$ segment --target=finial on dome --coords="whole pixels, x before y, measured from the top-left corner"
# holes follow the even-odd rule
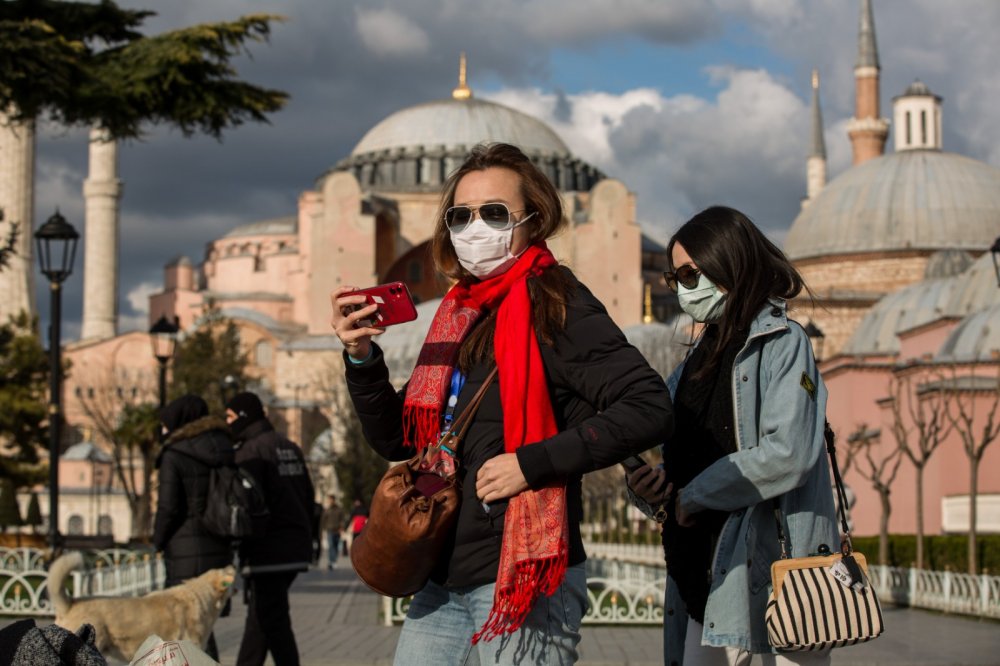
[[[472,91],[468,86],[466,80],[466,69],[467,69],[465,52],[461,52],[460,57],[459,80],[458,86],[453,90],[452,95],[454,99],[468,99],[472,97]]]

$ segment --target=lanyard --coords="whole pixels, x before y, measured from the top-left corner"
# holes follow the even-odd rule
[[[455,409],[458,401],[458,396],[465,382],[466,377],[456,366],[451,376],[450,389],[445,412],[443,418],[443,423],[442,432],[447,431],[453,422]]]

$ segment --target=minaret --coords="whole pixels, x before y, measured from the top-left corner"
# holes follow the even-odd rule
[[[122,183],[117,177],[117,143],[110,139],[106,130],[93,129],[90,133],[88,178],[84,181],[85,215],[84,295],[81,339],[105,339],[116,336],[118,304],[119,201],[122,191]]]
[[[812,118],[812,134],[811,149],[807,162],[807,195],[802,204],[803,209],[822,191],[826,183],[826,174],[827,158],[824,135],[824,128],[820,103],[818,70],[814,69],[812,73],[812,100],[811,104]]]
[[[928,150],[942,150],[941,97],[933,94],[923,82],[916,80],[899,96],[893,98],[895,134],[894,143],[896,151],[923,149]]]
[[[467,66],[466,61],[466,56],[463,51],[460,55],[459,82],[457,87],[453,89],[452,96],[455,99],[464,100],[472,97],[472,92],[467,83],[467,75],[466,70]]]
[[[5,246],[10,235],[12,223],[17,225],[17,235],[14,251],[8,258],[8,264],[0,270],[0,322],[6,324],[10,318],[24,310],[30,315],[35,313],[34,290],[34,272],[32,247],[34,227],[34,169],[35,147],[33,123],[12,123],[6,115],[0,113],[0,208],[3,212],[3,219],[0,223],[0,242]]]
[[[882,155],[889,128],[889,120],[880,117],[879,84],[880,72],[871,0],[862,0],[859,27],[858,57],[854,70],[856,86],[856,109],[854,117],[848,122],[848,133],[852,146],[854,166]]]

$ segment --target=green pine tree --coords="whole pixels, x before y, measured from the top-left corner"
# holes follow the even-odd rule
[[[0,530],[5,531],[7,527],[20,526],[22,522],[19,509],[16,498],[16,489],[12,479],[6,478],[0,478]]]
[[[16,487],[23,487],[47,480],[47,465],[40,459],[38,445],[47,440],[47,386],[49,371],[49,360],[37,334],[37,322],[23,313],[0,327],[0,476],[11,479]]]
[[[121,9],[111,0],[95,3],[64,0],[6,0],[0,3],[0,109],[11,110],[14,121],[31,121],[45,117],[64,126],[103,127],[115,138],[140,138],[145,124],[166,124],[180,129],[186,136],[200,131],[219,139],[223,131],[250,121],[267,122],[267,115],[283,108],[288,94],[240,81],[230,61],[246,52],[248,43],[268,41],[272,24],[282,17],[268,14],[247,15],[234,21],[197,25],[148,37],[139,30],[154,11]]]
[[[31,526],[33,533],[37,533],[37,529],[43,522],[41,514],[39,498],[36,492],[32,491],[30,497],[25,519],[23,524]]]
[[[201,396],[215,413],[224,410],[224,380],[230,376],[237,386],[245,386],[247,382],[246,371],[249,356],[241,348],[239,332],[233,321],[221,315],[214,305],[209,304],[198,328],[178,342],[173,363],[172,377],[168,393],[171,400],[189,393]]]

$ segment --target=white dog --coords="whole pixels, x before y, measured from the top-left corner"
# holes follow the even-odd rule
[[[87,622],[95,627],[97,648],[104,656],[112,656],[127,662],[132,659],[136,651],[147,637],[155,633],[165,640],[186,639],[203,648],[222,609],[232,593],[236,569],[232,566],[210,570],[179,585],[139,597],[95,597],[76,599],[69,598],[64,589],[64,582],[69,573],[83,564],[82,553],[74,552],[59,557],[50,567],[47,580],[49,594],[56,612],[55,624],[74,631]]]

